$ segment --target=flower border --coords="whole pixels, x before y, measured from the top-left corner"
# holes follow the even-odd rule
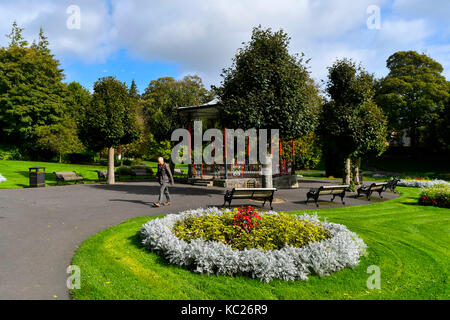
[[[314,222],[319,222],[330,232],[331,237],[318,242],[313,242],[301,248],[287,246],[279,250],[267,251],[256,249],[235,250],[228,244],[200,239],[193,239],[190,243],[176,237],[171,228],[177,221],[192,217],[196,217],[208,214],[221,215],[231,211],[228,209],[222,210],[215,207],[205,209],[201,208],[168,215],[163,218],[158,218],[145,223],[140,231],[142,243],[146,248],[161,255],[171,264],[186,267],[197,273],[224,275],[242,275],[268,282],[274,279],[281,279],[286,281],[297,280],[307,280],[309,275],[326,276],[348,267],[352,268],[358,265],[361,256],[367,256],[367,246],[356,234],[350,231],[344,225],[319,221],[317,215],[295,215],[299,219]],[[278,214],[274,211],[268,211],[261,215]]]
[[[447,181],[441,180],[405,180],[403,179],[398,182],[397,186],[407,187],[418,188],[429,188],[434,187],[440,185],[450,185]]]

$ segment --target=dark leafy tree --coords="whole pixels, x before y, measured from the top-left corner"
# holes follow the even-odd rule
[[[323,145],[326,162],[336,163],[344,159],[344,174],[343,183],[348,184],[358,184],[359,168],[359,158],[372,154],[379,155],[384,152],[387,147],[386,139],[387,135],[387,128],[386,119],[383,113],[373,101],[374,91],[374,85],[373,76],[367,73],[361,66],[357,66],[352,60],[342,59],[335,62],[329,69],[328,81],[326,85],[326,90],[331,100],[323,105],[320,121],[319,131]],[[354,170],[352,174],[352,161]]]
[[[445,104],[450,95],[448,83],[442,74],[443,68],[441,64],[424,54],[420,54],[414,51],[409,51],[405,52],[398,52],[389,57],[387,61],[387,66],[390,71],[388,75],[380,80],[377,86],[376,99],[376,103],[381,107],[388,117],[390,130],[398,132],[397,136],[402,136],[403,131],[407,133],[411,139],[411,146],[416,147],[422,146],[427,142],[425,138],[429,136],[429,133],[439,120],[445,108]]]
[[[50,126],[60,123],[65,117],[65,105],[64,100],[66,93],[66,88],[62,81],[64,77],[63,71],[59,66],[59,61],[52,56],[45,43],[42,29],[40,37],[41,47],[28,47],[22,35],[23,30],[14,23],[13,28],[9,37],[11,41],[7,48],[0,48],[0,121],[1,141],[6,144],[19,146],[25,153],[37,155],[40,147],[37,141],[36,129],[42,126]]]
[[[290,39],[286,33],[281,30],[273,33],[271,29],[264,30],[261,26],[253,29],[251,41],[245,44],[237,53],[230,68],[224,69],[222,74],[223,80],[220,88],[214,88],[221,101],[220,112],[221,122],[224,127],[245,129],[254,128],[279,129],[281,137],[287,139],[300,137],[311,133],[317,125],[317,95],[308,90],[308,85],[312,82],[302,55],[291,55],[288,50]]]

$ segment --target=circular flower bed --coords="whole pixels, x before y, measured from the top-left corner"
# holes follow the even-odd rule
[[[355,234],[342,225],[319,221],[318,216],[302,215],[288,215],[271,211],[260,214],[249,208],[237,212],[227,209],[209,208],[191,210],[152,220],[145,224],[140,231],[143,245],[150,250],[158,253],[172,264],[187,267],[199,273],[230,275],[243,275],[269,282],[273,279],[294,280],[307,280],[309,274],[324,276],[348,267],[354,267],[359,264],[360,257],[366,254],[366,244]],[[279,229],[282,221],[287,221],[288,228]],[[291,235],[293,230],[300,231],[295,235]],[[260,230],[266,227],[268,228],[267,233]]]

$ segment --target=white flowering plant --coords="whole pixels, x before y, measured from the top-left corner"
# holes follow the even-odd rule
[[[241,250],[234,249],[231,245],[217,241],[207,241],[202,238],[193,239],[188,242],[177,237],[171,228],[179,221],[193,217],[199,217],[205,215],[221,215],[231,213],[229,209],[219,209],[215,207],[205,209],[201,208],[168,215],[163,218],[154,219],[144,224],[140,231],[140,235],[143,245],[150,250],[159,254],[172,264],[185,267],[197,273],[201,273],[233,276],[238,275],[248,276],[266,282],[276,279],[281,279],[286,281],[299,280],[307,280],[309,275],[326,276],[345,268],[358,266],[361,257],[367,255],[367,245],[355,234],[342,225],[320,221],[317,215],[296,215],[297,218],[308,222],[320,223],[330,234],[328,238],[299,247],[286,246],[276,250],[263,250],[254,248]],[[278,215],[276,211],[268,211],[261,214],[262,218],[266,215]]]
[[[7,180],[1,173],[0,176],[0,183],[6,181]]]
[[[414,179],[411,180],[403,179],[398,182],[397,186],[407,187],[420,188],[430,188],[440,186],[450,186],[450,183],[446,181],[442,180],[434,180]]]

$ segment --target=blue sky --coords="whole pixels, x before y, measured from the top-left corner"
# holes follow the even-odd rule
[[[314,79],[320,80],[326,77],[327,67],[337,58],[348,57],[361,62],[371,72],[380,77],[386,75],[385,60],[393,53],[400,50],[414,50],[426,53],[441,63],[445,69],[444,74],[450,81],[450,24],[447,19],[450,12],[450,0],[361,0],[357,1],[341,0],[234,0],[109,0],[1,0],[0,5],[0,33],[8,34],[12,23],[15,19],[25,30],[25,35],[30,41],[35,38],[41,25],[48,36],[52,50],[65,70],[67,81],[78,81],[89,89],[99,77],[114,75],[119,79],[128,83],[135,78],[141,93],[151,80],[166,76],[181,78],[188,74],[196,74],[202,77],[207,86],[220,84],[220,71],[231,64],[231,59],[244,41],[249,41],[252,27],[259,25],[277,30],[282,28],[292,37],[290,49],[292,53],[304,52],[307,58],[311,58],[310,69]],[[67,27],[67,22],[73,15],[66,9],[71,5],[76,5],[80,10],[80,28],[71,29]],[[379,23],[380,28],[370,29],[366,24],[372,13],[366,10],[371,6],[379,7],[381,12]],[[5,45],[8,39],[0,38],[0,44]]]

